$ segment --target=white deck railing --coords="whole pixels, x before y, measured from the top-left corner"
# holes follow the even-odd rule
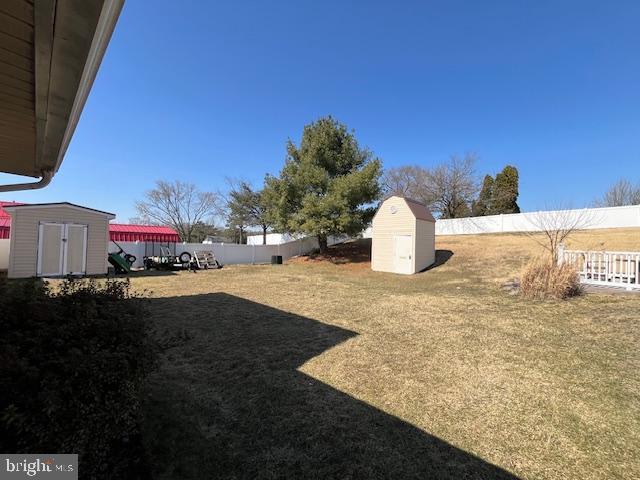
[[[629,290],[640,289],[640,252],[585,251],[571,250],[560,250],[559,263],[571,263],[575,265],[578,271],[581,283],[587,284],[623,287]]]

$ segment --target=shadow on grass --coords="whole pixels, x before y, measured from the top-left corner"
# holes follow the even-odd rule
[[[443,265],[454,255],[454,252],[450,250],[436,250],[435,255],[435,262],[431,265],[422,271],[428,271],[434,269]]]
[[[162,367],[150,380],[145,405],[144,438],[154,478],[173,479],[263,479],[419,478],[456,479],[462,478],[511,479],[516,477],[409,424],[298,371],[302,363],[355,336],[353,332],[222,293],[151,300],[153,318],[160,329],[184,330],[188,335],[183,343],[167,351]]]

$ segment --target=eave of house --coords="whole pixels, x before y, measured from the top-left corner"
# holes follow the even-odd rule
[[[43,179],[40,183],[22,184],[17,187],[28,188],[32,185],[46,184],[59,168],[76,126],[124,2],[123,0],[4,0],[0,4],[0,172]],[[0,191],[20,189],[13,186],[0,186]]]

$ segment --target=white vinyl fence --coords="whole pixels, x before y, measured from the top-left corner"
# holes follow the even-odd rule
[[[544,226],[550,226],[564,222],[574,222],[578,224],[578,229],[597,229],[631,227],[640,227],[640,205],[631,206],[579,209],[555,211],[546,211],[522,213],[451,219],[441,219],[436,221],[436,235],[454,235],[511,232],[523,232],[542,231]]]
[[[570,263],[576,266],[579,273],[581,283],[588,284],[623,287],[629,290],[640,289],[640,252],[583,251],[573,250],[560,250],[559,263]]]
[[[304,237],[290,234],[276,233],[267,233],[266,238],[266,245],[274,245],[287,243],[299,239]],[[263,245],[264,238],[262,234],[258,234],[254,235],[247,235],[247,245]]]
[[[281,255],[284,261],[294,256],[306,254],[318,248],[318,243],[316,237],[308,237],[303,239],[276,245],[242,245],[227,243],[214,243],[210,244],[194,243],[179,243],[174,245],[170,244],[169,249],[171,254],[179,255],[183,252],[187,252],[193,255],[195,251],[212,251],[221,264],[261,264],[270,263],[272,255]],[[133,267],[142,267],[144,255],[151,255],[151,245],[144,242],[117,242],[126,253],[134,255],[136,259]],[[119,250],[114,242],[109,243],[109,252],[115,252]],[[154,255],[160,255],[159,244],[155,244]]]

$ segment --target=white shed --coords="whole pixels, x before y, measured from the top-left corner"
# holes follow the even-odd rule
[[[435,219],[424,204],[404,197],[392,196],[383,202],[373,218],[372,225],[372,241],[371,270],[404,274],[412,274],[424,270],[435,262]]]
[[[21,278],[37,276],[94,275],[107,274],[107,264],[109,233],[109,220],[116,218],[113,214],[64,202],[59,203],[16,205],[3,207],[12,216],[10,239],[8,276],[12,278]]]

